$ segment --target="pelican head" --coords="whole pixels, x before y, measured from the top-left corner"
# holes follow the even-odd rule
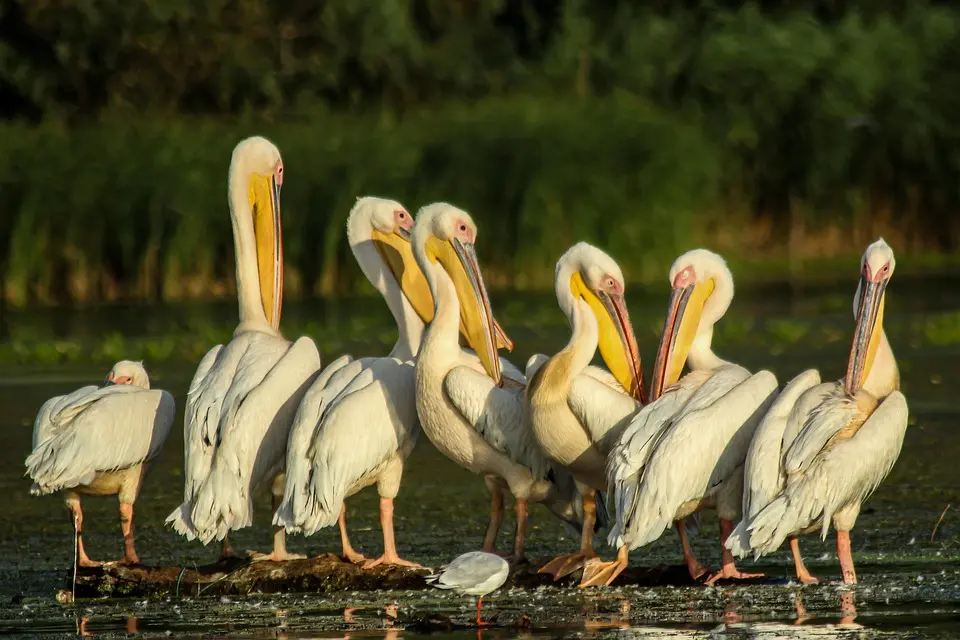
[[[116,363],[108,374],[103,386],[128,384],[137,386],[144,389],[149,390],[150,386],[148,374],[143,366],[142,362],[124,360]]]
[[[845,391],[851,395],[855,394],[869,374],[874,360],[882,331],[885,290],[895,268],[895,259],[893,251],[881,237],[866,249],[861,261],[861,278],[854,298],[853,309],[856,322],[847,371],[844,380]]]
[[[674,263],[669,272],[671,292],[667,315],[658,348],[651,387],[651,400],[658,398],[665,388],[675,383],[679,378],[691,347],[698,335],[709,329],[724,315],[733,299],[733,276],[722,257],[705,249],[696,249],[681,255]]]
[[[414,218],[400,203],[392,200],[369,196],[358,198],[349,215],[347,225],[349,235],[351,230],[359,228],[365,237],[369,234],[369,238],[382,260],[394,277],[404,295],[424,323],[429,323],[433,315],[433,300],[426,282],[415,260],[410,244],[410,232],[414,225]],[[363,241],[360,237],[355,241]]]
[[[277,331],[279,326],[283,292],[283,257],[279,192],[283,182],[283,163],[278,149],[274,144],[260,136],[253,136],[242,141],[234,148],[229,175],[231,193],[236,188],[241,188],[247,193],[250,221],[240,221],[235,218],[242,213],[233,209],[235,229],[252,227],[256,259],[256,269],[262,307],[266,321]]]
[[[475,253],[474,244],[478,229],[468,213],[447,203],[435,203],[423,207],[417,215],[412,235],[412,243],[417,262],[427,276],[432,292],[437,295],[436,277],[438,266],[449,277],[455,289],[460,308],[460,329],[470,347],[474,349],[486,371],[498,385],[502,384],[500,362],[497,352],[498,334],[489,299]]]
[[[624,389],[641,402],[645,401],[641,363],[634,332],[629,317],[624,297],[625,283],[621,270],[617,264],[608,254],[589,244],[582,242],[573,246],[558,260],[555,279],[555,287],[558,301],[570,319],[574,318],[577,299],[585,301],[596,319],[598,328],[598,347],[605,363]]]

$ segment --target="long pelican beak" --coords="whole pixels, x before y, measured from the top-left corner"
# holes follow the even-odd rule
[[[580,296],[589,304],[597,320],[599,333],[598,344],[601,355],[608,368],[628,393],[642,403],[646,404],[646,393],[644,389],[642,367],[635,336],[623,296],[590,289],[583,280],[580,272],[575,272],[571,279],[571,290],[575,296]]]
[[[275,329],[279,329],[283,292],[283,257],[280,203],[280,185],[273,175],[254,174],[250,179],[249,190],[250,203],[253,213],[253,225],[256,245],[259,281],[262,305],[267,322]]]
[[[477,354],[485,370],[498,386],[502,385],[501,367],[497,351],[498,337],[496,325],[493,319],[490,302],[472,243],[465,243],[456,238],[446,241],[431,236],[427,244],[427,256],[441,264],[454,283],[460,306],[460,327],[469,345]]]
[[[667,315],[658,348],[651,385],[650,398],[651,402],[660,397],[664,389],[675,383],[679,378],[694,340],[698,332],[703,307],[715,288],[715,283],[712,278],[703,282],[675,283],[671,291]]]
[[[885,292],[889,279],[881,277],[873,278],[864,273],[861,278],[858,288],[859,302],[853,340],[843,387],[847,394],[854,395],[862,386],[871,369],[880,339],[885,298]]]
[[[427,281],[416,262],[410,242],[410,231],[398,226],[392,233],[386,234],[374,229],[373,240],[376,248],[387,264],[400,286],[405,296],[423,322],[428,325],[434,317],[434,303]],[[511,352],[514,345],[497,320],[493,319],[497,348],[505,348]],[[466,340],[467,331],[462,321],[460,331]]]

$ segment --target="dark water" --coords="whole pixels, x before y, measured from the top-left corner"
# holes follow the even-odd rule
[[[553,637],[637,636],[670,638],[747,637],[957,637],[960,633],[960,441],[954,373],[960,345],[960,280],[903,280],[890,284],[886,329],[897,354],[912,420],[898,464],[864,509],[852,536],[860,583],[854,590],[835,583],[839,576],[832,539],[804,538],[801,543],[812,572],[829,582],[804,589],[788,581],[793,568],[787,550],[763,559],[762,570],[779,579],[760,586],[507,590],[485,599],[485,614],[508,626],[527,615],[533,627],[522,635]],[[46,398],[104,378],[104,367],[85,366],[62,370],[19,368],[0,371],[0,486],[4,501],[0,519],[0,634],[40,637],[71,636],[81,632],[122,636],[132,632],[148,637],[327,637],[396,636],[410,621],[441,613],[465,624],[474,611],[473,599],[440,592],[345,593],[332,597],[289,595],[221,599],[116,601],[57,605],[53,598],[72,562],[71,524],[59,497],[32,498],[22,472],[35,412]],[[852,286],[843,282],[796,290],[774,284],[742,289],[715,337],[719,354],[752,368],[770,368],[782,383],[806,367],[820,367],[825,379],[842,375],[850,339]],[[411,458],[396,508],[397,542],[402,555],[433,567],[479,545],[489,501],[481,480],[441,458],[424,438]],[[219,550],[184,541],[163,527],[163,519],[179,502],[182,490],[182,441],[178,424],[136,504],[137,547],[145,563],[187,566],[211,561]],[[130,307],[11,315],[11,334],[91,337],[117,330],[162,335],[164,324],[177,325],[187,314],[201,314],[212,322],[231,324],[232,304],[201,307]],[[295,323],[312,315],[326,336],[325,361],[349,347],[357,356],[377,353],[390,331],[387,313],[371,301],[344,301],[334,305],[289,305],[285,319]],[[550,294],[505,297],[494,303],[518,349],[510,358],[521,367],[531,353],[556,351],[568,337],[564,319]],[[92,558],[118,558],[122,551],[115,498],[85,500],[85,542]],[[354,545],[371,556],[381,550],[376,491],[368,490],[348,501],[348,514]],[[533,559],[571,550],[577,543],[538,505],[532,509],[528,553]],[[649,367],[665,297],[654,290],[631,295],[631,314]],[[237,549],[266,549],[270,542],[268,497],[263,495],[254,527],[233,535]],[[635,565],[679,562],[677,537],[670,534],[630,556]],[[154,386],[173,391],[181,408],[192,370],[186,367],[150,367]],[[707,514],[693,547],[706,563],[718,563],[717,520]],[[309,538],[291,537],[291,550],[310,553],[340,549],[335,527]],[[376,338],[330,346],[346,324],[360,317]],[[517,630],[491,628],[482,637],[516,637]],[[512,527],[508,518],[499,543],[506,550]],[[432,637],[477,637],[471,630]],[[931,540],[933,529],[947,505],[951,505]]]

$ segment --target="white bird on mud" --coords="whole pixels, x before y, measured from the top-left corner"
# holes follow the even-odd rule
[[[434,315],[422,342],[415,369],[417,409],[422,429],[437,449],[457,464],[483,476],[492,496],[491,520],[484,539],[483,550],[492,551],[502,518],[502,491],[506,487],[514,497],[517,522],[512,559],[522,560],[529,500],[540,502],[568,524],[582,522],[576,506],[578,496],[567,472],[550,466],[534,439],[524,419],[524,376],[497,355],[498,336],[488,297],[473,246],[477,229],[469,214],[447,203],[435,203],[420,210],[411,236],[415,257],[427,280],[434,302]],[[464,364],[457,341],[460,328],[481,362],[482,369]]]
[[[480,551],[474,551],[460,555],[438,572],[425,577],[427,582],[440,589],[451,589],[462,594],[478,596],[477,605],[476,626],[483,626],[487,624],[481,620],[482,601],[484,596],[501,587],[509,575],[509,564],[501,557],[491,553]]]
[[[234,150],[229,171],[229,200],[235,247],[240,322],[229,344],[215,346],[203,357],[188,391],[184,423],[185,463],[184,501],[166,520],[187,539],[223,540],[223,556],[234,555],[229,543],[228,532],[252,525],[252,497],[257,488],[270,481],[275,509],[283,491],[283,467],[289,429],[298,404],[320,367],[320,357],[312,340],[303,336],[292,344],[279,333],[283,288],[283,255],[279,195],[283,179],[283,164],[277,147],[262,137],[253,137],[240,142]],[[256,559],[284,560],[295,557],[287,553],[283,528],[274,533],[274,546],[272,554],[255,554]]]
[[[63,491],[74,523],[79,566],[98,566],[86,554],[82,540],[83,516],[79,495],[118,495],[121,527],[125,544],[122,564],[139,564],[140,560],[135,550],[133,526],[133,507],[148,470],[169,435],[175,415],[175,402],[171,394],[162,390],[151,390],[147,373],[140,362],[120,361],[114,365],[102,387],[86,386],[72,393],[52,398],[43,404],[35,421],[33,435],[33,450],[26,460],[27,474],[34,482],[30,492],[36,496]]]
[[[789,538],[798,579],[805,583],[817,582],[803,564],[796,536],[818,530],[824,540],[832,524],[837,534],[837,552],[845,583],[856,583],[849,536],[864,501],[870,496],[892,469],[899,455],[908,423],[908,406],[901,391],[897,363],[883,328],[885,291],[895,267],[894,253],[882,238],[868,247],[860,263],[861,278],[852,303],[856,324],[845,378],[836,382],[820,383],[820,373],[811,369],[799,375],[787,385],[757,431],[746,462],[742,520],[725,545],[739,557],[751,552],[757,557],[777,550],[785,538]]]
[[[684,254],[676,260],[669,273],[672,292],[652,378],[650,402],[636,415],[608,459],[608,478],[616,506],[617,522],[608,539],[611,545],[619,547],[618,560],[611,564],[607,583],[626,566],[628,550],[651,543],[676,522],[690,576],[696,579],[709,571],[696,560],[688,544],[684,519],[707,507],[717,509],[723,545],[740,513],[743,478],[743,466],[752,435],[777,393],[777,380],[768,370],[753,374],[738,365],[719,359],[711,349],[713,327],[728,309],[734,294],[733,278],[722,257],[701,248]],[[723,567],[707,579],[754,577],[737,571],[732,554],[723,546]],[[691,371],[680,378],[685,362]]]
[[[621,270],[611,257],[596,247],[581,242],[570,248],[556,264],[555,288],[559,305],[568,317],[572,331],[568,344],[553,357],[535,356],[528,362],[526,400],[532,433],[543,452],[555,463],[572,473],[583,501],[584,519],[579,553],[557,557],[539,570],[561,578],[586,564],[581,583],[590,582],[596,564],[588,562],[597,556],[592,543],[597,516],[605,524],[606,510],[603,501],[597,507],[596,496],[606,489],[605,468],[608,454],[644,399],[643,376],[636,341],[624,298],[625,283]],[[589,365],[598,348],[610,371]]]

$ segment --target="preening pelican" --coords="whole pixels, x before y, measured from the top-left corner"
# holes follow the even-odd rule
[[[63,491],[74,525],[79,566],[95,566],[101,564],[90,559],[85,551],[82,540],[83,516],[79,495],[118,495],[121,527],[124,540],[123,564],[140,564],[135,548],[133,528],[133,507],[147,472],[169,434],[175,415],[175,403],[171,394],[162,390],[151,390],[147,373],[140,362],[120,361],[114,365],[102,387],[86,386],[70,394],[52,398],[42,405],[34,424],[32,453],[26,460],[27,475],[35,482],[30,491],[34,496]]]
[[[608,478],[616,504],[617,522],[608,540],[619,549],[617,570],[626,565],[627,551],[655,541],[673,523],[677,523],[686,563],[694,580],[707,572],[690,551],[683,520],[704,508],[716,508],[720,521],[722,545],[740,514],[744,462],[752,435],[777,392],[776,378],[767,370],[753,374],[738,365],[719,359],[711,349],[714,324],[724,315],[733,299],[733,278],[722,257],[701,248],[687,253],[676,260],[669,273],[672,291],[651,385],[651,400],[630,423],[608,460]],[[752,577],[737,570],[731,553],[723,546],[723,568],[708,579]],[[679,378],[685,362],[691,371]]]
[[[562,256],[556,265],[555,288],[559,305],[569,319],[573,334],[565,348],[537,368],[538,356],[532,357],[526,372],[530,381],[525,394],[532,434],[547,457],[572,473],[582,498],[584,516],[579,553],[555,558],[540,570],[561,577],[574,571],[596,556],[593,546],[594,527],[597,519],[596,493],[606,489],[605,469],[608,454],[632,415],[637,411],[644,399],[643,375],[635,337],[624,299],[624,278],[617,263],[601,250],[586,243],[577,243]],[[589,365],[598,347],[611,372]],[[602,566],[588,562],[581,582],[585,585]],[[605,519],[605,509],[601,501],[600,516]]]
[[[758,429],[747,458],[742,522],[727,541],[727,547],[741,557],[751,551],[758,557],[774,551],[789,537],[798,578],[804,583],[817,582],[803,564],[796,536],[819,529],[824,540],[832,523],[837,535],[837,552],[845,583],[856,583],[849,535],[862,505],[888,474],[898,458],[908,423],[908,406],[900,390],[897,364],[883,328],[885,291],[895,267],[894,253],[882,238],[868,247],[861,260],[861,278],[852,304],[856,323],[845,377],[841,381],[821,384],[817,370],[807,370],[789,383]]]
[[[557,477],[563,470],[553,469],[538,447],[524,421],[523,375],[504,377],[504,366],[497,354],[497,334],[491,308],[474,249],[477,228],[468,213],[445,203],[435,203],[420,210],[411,236],[415,257],[427,280],[434,302],[434,316],[425,334],[415,366],[416,402],[422,429],[439,451],[461,466],[484,477],[493,497],[491,519],[482,549],[491,552],[502,518],[502,490],[505,485],[516,499],[517,526],[513,554],[515,560],[522,558],[529,500],[540,501],[563,520],[580,522],[575,510],[572,482],[565,494],[547,476]],[[474,348],[486,374],[462,362],[457,333],[461,321],[468,343]]]
[[[302,337],[292,344],[279,333],[283,288],[283,257],[279,195],[283,179],[283,163],[277,148],[262,137],[253,137],[240,142],[234,150],[229,172],[229,199],[235,246],[240,322],[229,344],[215,346],[203,357],[188,391],[184,423],[185,471],[184,502],[166,520],[175,530],[190,539],[199,538],[205,545],[214,539],[223,541],[223,555],[233,555],[228,538],[229,531],[252,525],[252,496],[257,487],[270,480],[275,509],[282,494],[284,454],[291,422],[300,400],[320,367],[320,357],[312,340]],[[273,552],[268,555],[257,554],[256,558],[281,560],[293,557],[286,553],[284,530],[275,531]]]

